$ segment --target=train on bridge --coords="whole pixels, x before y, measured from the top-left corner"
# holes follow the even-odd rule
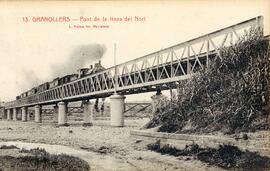
[[[82,68],[78,70],[78,72],[79,73],[66,75],[62,77],[58,77],[54,79],[50,82],[46,82],[25,92],[18,96],[16,96],[16,100],[17,100],[33,95],[40,93],[45,91],[62,85],[76,80],[93,74],[97,73],[106,69],[106,68],[101,65],[101,61],[99,60],[98,62],[93,65],[90,65],[90,68]]]
[[[89,100],[100,98],[110,97],[111,126],[123,126],[124,122],[123,118],[125,105],[125,95],[161,90],[166,90],[178,87],[181,81],[190,79],[192,76],[202,69],[207,69],[215,58],[223,59],[223,54],[220,53],[220,49],[230,46],[237,42],[245,35],[254,28],[259,29],[263,31],[263,18],[259,16],[233,25],[198,37],[169,47],[138,58],[107,68],[102,67],[100,62],[89,68],[85,68],[79,69],[78,73],[64,76],[38,86],[18,96],[16,100],[5,103],[5,109],[7,113],[7,119],[10,121],[12,112],[16,121],[17,112],[21,110],[23,122],[27,120],[26,115],[29,107],[35,107],[35,122],[41,122],[42,106],[51,105],[55,105],[55,113],[58,113],[58,125],[65,125],[67,122],[67,113],[68,103],[78,101],[83,101],[83,105],[86,118],[84,122],[89,122],[90,115],[92,115],[93,103]]]

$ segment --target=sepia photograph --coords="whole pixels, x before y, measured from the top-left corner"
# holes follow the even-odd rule
[[[231,0],[127,1],[105,1],[0,1],[0,171],[232,171],[270,171],[270,0]]]

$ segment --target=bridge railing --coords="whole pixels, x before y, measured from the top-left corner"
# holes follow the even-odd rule
[[[9,108],[34,105],[39,104],[46,104],[66,100],[88,98],[92,98],[109,95],[116,91],[121,92],[128,91],[148,86],[152,86],[156,85],[169,83],[189,78],[191,74],[195,72],[197,68],[208,67],[209,65],[209,58],[216,55],[221,58],[219,51],[220,48],[231,45],[238,40],[252,28],[257,27],[263,28],[263,18],[260,16],[216,31],[196,38],[167,48],[147,55],[112,67],[98,73],[84,77],[66,84],[17,100],[5,103],[5,108]]]

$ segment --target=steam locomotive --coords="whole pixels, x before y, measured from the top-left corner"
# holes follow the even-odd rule
[[[105,68],[101,65],[101,61],[97,61],[99,62],[94,64],[95,65],[90,65],[90,68],[82,68],[77,71],[79,73],[75,74],[72,74],[66,75],[62,77],[58,77],[54,79],[50,82],[46,82],[23,93],[19,96],[16,96],[16,100],[27,97],[28,96],[42,92],[55,87],[71,82],[80,78],[82,78],[95,73],[105,70],[107,68]]]

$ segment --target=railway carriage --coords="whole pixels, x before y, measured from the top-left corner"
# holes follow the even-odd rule
[[[62,85],[68,83],[77,79],[78,78],[78,74],[70,74],[72,75],[67,75],[63,77],[59,78],[58,83],[58,85]]]
[[[37,93],[45,91],[49,89],[49,83],[47,82],[45,83],[44,83],[38,86],[37,89]]]
[[[49,82],[49,89],[53,88],[59,85],[59,77],[58,77],[53,80],[54,81]]]
[[[25,92],[20,95],[22,99],[23,98],[24,98],[28,96],[28,92]]]
[[[16,97],[16,100],[30,96],[47,90],[51,89],[64,84],[77,80],[78,78],[82,78],[92,74],[94,74],[103,70],[105,70],[105,68],[101,65],[101,61],[98,62],[93,65],[90,65],[90,68],[83,68],[79,69],[77,74],[74,74],[66,75],[62,77],[58,77],[49,82],[44,83],[36,87],[35,87],[28,91],[23,93],[19,96]]]

